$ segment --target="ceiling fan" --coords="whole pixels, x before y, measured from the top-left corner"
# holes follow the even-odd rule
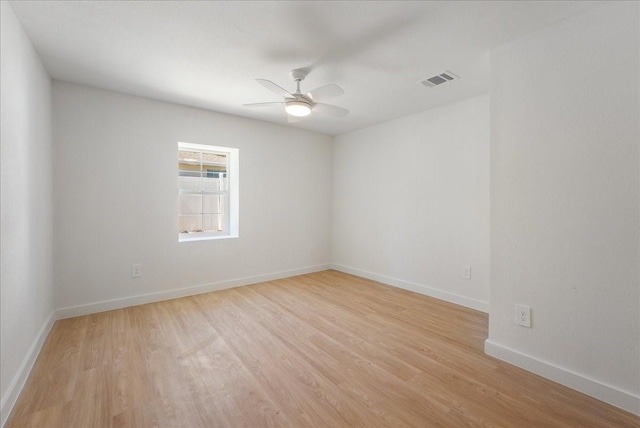
[[[300,83],[308,75],[308,70],[304,69],[295,69],[290,72],[290,75],[296,83],[297,87],[295,92],[291,93],[274,83],[268,80],[262,79],[256,79],[256,81],[268,89],[284,98],[282,102],[271,102],[244,104],[245,107],[263,107],[279,105],[284,105],[290,123],[297,122],[312,114],[310,113],[335,117],[343,117],[347,115],[349,110],[320,102],[343,94],[345,92],[338,85],[332,84],[325,85],[305,94],[301,93],[300,88]]]

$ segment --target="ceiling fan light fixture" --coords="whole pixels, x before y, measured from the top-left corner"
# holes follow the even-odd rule
[[[298,117],[303,117],[308,116],[311,112],[311,105],[303,101],[294,100],[286,102],[285,111],[290,115]]]

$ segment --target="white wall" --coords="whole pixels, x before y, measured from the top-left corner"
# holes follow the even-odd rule
[[[56,203],[55,228],[56,303],[62,317],[250,282],[327,267],[330,262],[331,198],[331,137],[290,128],[82,86],[53,81]],[[240,238],[220,240],[177,243],[177,141],[234,147],[240,150]],[[143,277],[131,278],[132,263],[141,263]],[[184,292],[177,289],[201,286]],[[140,295],[152,295],[138,299],[131,297]]]
[[[639,21],[638,2],[611,3],[496,49],[492,56],[491,111],[491,264],[490,329],[487,352],[640,414],[640,349],[639,220],[639,148],[640,134],[639,85]],[[532,306],[532,329],[522,328],[514,324],[514,303]]]
[[[335,137],[334,150],[333,226],[333,262],[339,269],[485,311],[488,311],[489,276],[489,97],[484,95]],[[471,265],[472,279],[466,280],[461,277],[461,265]]]
[[[0,328],[0,391],[1,395],[0,426],[6,420],[53,320],[53,272],[52,263],[53,225],[51,127],[51,82],[34,49],[21,27],[8,3],[3,1],[0,5],[1,27],[1,146],[0,150],[1,186],[1,236],[0,281],[1,317]]]

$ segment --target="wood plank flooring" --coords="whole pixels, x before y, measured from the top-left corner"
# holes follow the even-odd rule
[[[317,273],[211,293],[57,321],[50,335],[6,427],[362,427],[457,427],[474,426],[537,427],[640,427],[640,418],[626,412],[485,355],[482,348],[488,332],[486,314],[335,271]]]

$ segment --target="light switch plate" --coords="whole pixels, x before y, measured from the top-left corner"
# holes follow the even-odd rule
[[[132,277],[135,278],[140,277],[142,276],[141,265],[141,264],[137,263],[139,264],[133,264],[132,267]]]
[[[469,280],[471,279],[471,266],[465,265],[463,265],[461,269],[461,274],[462,278]]]
[[[516,324],[529,328],[531,327],[531,308],[525,305],[515,304],[515,320]]]

